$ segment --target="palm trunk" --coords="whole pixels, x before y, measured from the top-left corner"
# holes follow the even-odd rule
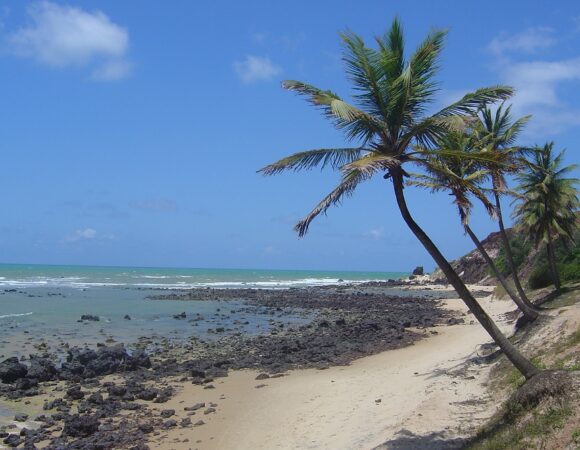
[[[508,237],[504,226],[499,195],[495,191],[494,193],[500,233],[502,240],[504,249],[506,256],[514,281],[515,286],[522,301],[524,303],[531,309],[536,309],[535,307],[528,298],[524,291],[520,282],[517,269],[514,262]]]
[[[403,192],[403,176],[399,167],[398,169],[391,169],[391,174],[397,203],[402,216],[407,225],[439,266],[462,300],[480,323],[507,357],[526,379],[530,379],[540,371],[525,357],[521,354],[501,332],[498,327],[472,295],[456,272],[431,240],[413,219],[408,209]]]
[[[467,224],[463,226],[470,237],[497,279],[510,297],[516,304],[525,317],[528,321],[533,321],[538,317],[538,313],[533,309],[529,307],[516,295],[508,284],[505,278],[499,271],[491,258],[480,241],[469,226]]]
[[[547,247],[548,259],[552,278],[557,294],[561,294],[561,285],[556,263],[555,259],[555,255],[553,245],[551,234],[548,228],[548,240]]]

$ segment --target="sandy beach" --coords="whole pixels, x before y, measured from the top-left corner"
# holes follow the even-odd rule
[[[411,433],[423,436],[436,433],[433,437],[451,439],[465,436],[491,415],[495,409],[485,403],[487,395],[485,386],[489,365],[469,364],[468,360],[479,353],[480,345],[491,341],[479,324],[468,321],[463,325],[437,327],[429,337],[410,346],[359,359],[344,367],[332,367],[326,370],[295,370],[280,378],[256,380],[258,372],[245,370],[232,372],[215,384],[215,389],[210,390],[187,383],[176,383],[178,392],[163,408],[173,408],[179,417],[186,417],[185,407],[200,402],[217,404],[216,411],[206,414],[199,410],[193,420],[202,419],[206,424],[190,429],[177,429],[160,435],[150,442],[153,448],[170,449],[372,449],[390,440],[406,441]],[[513,310],[511,302],[493,299],[491,295],[482,301],[485,308],[498,322],[504,331],[509,333],[513,324],[505,319],[505,313]],[[464,312],[465,308],[460,300],[446,300],[446,308]]]

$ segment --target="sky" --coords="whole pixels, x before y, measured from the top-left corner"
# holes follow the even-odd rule
[[[363,184],[354,196],[315,221],[306,237],[299,239],[292,227],[339,181],[338,173],[317,171],[262,177],[256,170],[286,155],[303,150],[347,145],[343,135],[302,99],[280,88],[282,79],[298,79],[349,97],[352,93],[342,65],[339,32],[351,29],[370,43],[397,17],[403,22],[408,52],[412,51],[433,27],[449,29],[438,79],[441,87],[435,107],[444,105],[479,87],[506,83],[517,88],[513,109],[515,117],[532,113],[533,118],[518,143],[529,145],[555,140],[557,149],[567,148],[567,163],[579,161],[580,99],[580,3],[576,0],[463,2],[459,8],[457,1],[296,1],[292,2],[246,1],[14,1],[0,1],[0,119],[2,212],[0,216],[0,263],[19,263],[234,268],[408,271],[421,264],[431,271],[433,262],[401,220],[389,183],[380,178]],[[449,197],[409,187],[406,191],[410,210],[448,258],[456,258],[474,247],[464,235]],[[498,226],[477,209],[472,218],[473,228],[482,238]]]

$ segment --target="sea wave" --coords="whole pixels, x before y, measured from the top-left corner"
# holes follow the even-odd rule
[[[18,313],[12,314],[0,315],[0,319],[15,317],[28,316],[33,314],[33,312],[28,312],[26,313]]]
[[[36,288],[40,287],[49,288],[64,288],[87,289],[97,287],[106,287],[149,288],[156,289],[160,288],[171,289],[212,288],[233,289],[245,288],[266,289],[285,289],[295,287],[306,287],[347,284],[357,284],[374,281],[370,279],[359,280],[332,278],[304,278],[288,280],[278,280],[274,279],[258,281],[254,280],[234,281],[173,281],[178,278],[193,278],[181,276],[141,276],[129,281],[121,280],[117,282],[97,280],[90,281],[86,278],[69,277],[65,278],[21,279],[0,279],[0,287],[7,288]],[[166,283],[161,281],[167,279]],[[156,279],[160,280],[154,283]]]

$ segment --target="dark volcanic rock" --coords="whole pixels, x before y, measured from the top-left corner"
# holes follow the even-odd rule
[[[413,270],[412,275],[419,276],[425,275],[424,274],[424,270],[423,266],[418,266]]]
[[[0,363],[0,380],[4,383],[12,383],[17,380],[26,376],[28,371],[27,367],[19,362],[17,357],[12,357],[7,359]]]
[[[81,386],[77,385],[74,385],[67,389],[66,394],[67,398],[71,399],[72,400],[79,400],[85,397],[85,393],[81,390]]]
[[[15,434],[10,434],[10,435],[6,437],[3,441],[3,443],[11,447],[17,447],[21,442],[21,440],[19,436]]]
[[[87,416],[73,415],[65,419],[63,434],[73,437],[84,437],[89,436],[93,434],[98,431],[100,423],[96,416]]]
[[[28,370],[27,377],[35,379],[42,382],[55,380],[57,378],[58,372],[55,366],[48,358],[44,358],[34,355],[30,355],[30,367]]]
[[[100,317],[95,315],[87,314],[83,314],[80,319],[82,321],[100,321]]]
[[[82,349],[74,348],[68,351],[67,361],[62,366],[60,376],[63,379],[73,379],[77,376],[84,378],[88,378],[96,376],[110,374],[121,371],[129,371],[134,370],[140,367],[145,368],[151,367],[151,363],[149,357],[141,350],[136,351],[130,356],[122,343],[112,346],[105,346],[99,347],[97,351],[89,349]]]

